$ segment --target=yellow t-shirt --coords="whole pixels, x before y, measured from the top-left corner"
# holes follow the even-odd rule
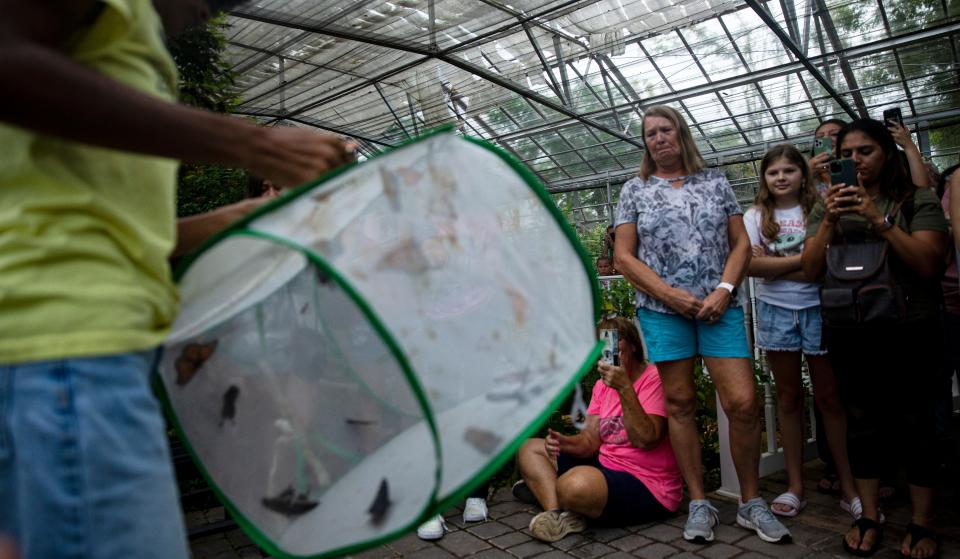
[[[100,148],[38,134],[16,127],[0,125],[0,364],[108,354],[148,349],[160,343],[176,315],[178,301],[167,260],[175,241],[175,161]],[[65,50],[74,60],[114,80],[169,101],[175,101],[176,68],[163,43],[161,23],[150,0],[104,0],[104,8],[92,24],[78,33]]]

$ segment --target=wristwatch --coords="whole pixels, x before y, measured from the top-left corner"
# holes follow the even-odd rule
[[[723,289],[729,292],[732,298],[737,296],[737,289],[734,285],[727,282],[722,282],[718,284],[717,289]]]
[[[875,233],[882,233],[894,227],[896,223],[895,216],[887,215],[884,217],[883,222],[879,225],[873,225],[873,229]]]

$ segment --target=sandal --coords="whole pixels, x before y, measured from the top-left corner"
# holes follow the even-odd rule
[[[883,529],[882,525],[868,518],[862,517],[855,521],[851,526],[858,527],[860,539],[856,547],[851,547],[847,542],[846,535],[843,536],[842,545],[845,551],[850,554],[860,557],[869,557],[875,554],[881,544],[883,537]],[[876,536],[873,544],[869,549],[865,550],[859,549],[859,545],[863,542],[865,535],[868,530],[875,530]]]
[[[918,542],[924,539],[930,539],[936,544],[936,550],[934,554],[930,555],[927,559],[938,559],[940,555],[940,539],[938,534],[932,530],[913,523],[909,523],[906,528],[907,535],[911,538],[910,547],[911,553]],[[912,555],[901,553],[901,557],[910,558]]]
[[[806,501],[801,501],[799,496],[789,491],[787,491],[775,498],[771,503],[771,511],[778,516],[787,517],[794,517],[803,509],[806,504]],[[792,510],[786,511],[778,510],[772,506],[775,505],[781,505],[789,507]]]
[[[835,472],[825,472],[822,477],[818,482],[817,487],[817,491],[822,494],[833,495],[839,494],[841,491],[841,486],[839,478]]]
[[[863,511],[862,502],[859,497],[855,497],[849,502],[841,499],[839,506],[845,512],[851,515],[855,521],[860,519]],[[879,524],[885,524],[886,519],[882,511],[879,511]]]

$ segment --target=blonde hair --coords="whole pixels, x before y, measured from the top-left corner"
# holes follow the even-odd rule
[[[684,172],[689,175],[702,171],[706,165],[692,137],[689,127],[680,113],[671,107],[663,105],[655,105],[650,107],[645,111],[643,119],[642,136],[645,148],[639,172],[640,177],[645,180],[657,170],[656,164],[650,153],[650,149],[646,145],[645,124],[647,117],[662,117],[671,122],[677,132]]]
[[[799,200],[804,219],[808,216],[813,207],[819,199],[819,194],[811,178],[809,168],[802,154],[794,146],[787,144],[781,144],[771,148],[763,157],[760,168],[759,185],[755,200],[755,205],[758,209],[761,217],[761,230],[763,237],[769,241],[775,240],[780,230],[780,226],[775,220],[775,200],[766,181],[765,174],[767,169],[780,159],[784,159],[799,168],[802,176],[802,184],[799,194]]]

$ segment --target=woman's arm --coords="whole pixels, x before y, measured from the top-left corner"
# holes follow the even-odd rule
[[[939,231],[916,231],[909,234],[897,225],[877,235],[890,242],[891,246],[900,259],[905,264],[925,278],[933,279],[941,273],[946,250],[947,235]],[[883,222],[882,216],[879,223]],[[878,222],[873,222],[876,227]]]
[[[548,455],[555,457],[558,451],[573,457],[586,458],[595,455],[599,450],[600,446],[599,425],[599,415],[587,415],[586,425],[580,433],[575,435],[564,435],[548,428],[548,432],[545,442]]]
[[[757,256],[755,253],[750,260],[748,268],[748,275],[755,277],[759,277],[767,279],[784,279],[785,276],[794,272],[801,270],[801,255],[788,256],[784,257],[770,256]]]
[[[666,423],[664,417],[647,414],[640,402],[625,368],[600,362],[597,366],[603,382],[617,392],[622,407],[624,424],[631,445],[637,448],[648,450],[656,447],[661,441],[666,433]]]
[[[245,216],[274,197],[261,197],[248,199],[201,214],[177,219],[177,242],[171,257],[175,258],[193,251],[214,235],[236,221]]]
[[[736,214],[728,217],[728,241],[730,245],[730,249],[721,278],[721,282],[738,286],[745,276],[751,257],[751,247],[749,237],[745,228],[742,215]],[[722,288],[717,288],[704,299],[703,304],[697,315],[698,319],[711,323],[719,320],[731,302],[732,293]]]
[[[701,305],[700,301],[687,291],[670,286],[652,270],[637,258],[638,238],[636,224],[626,223],[616,227],[614,253],[614,264],[616,269],[636,288],[659,300],[682,315],[691,318],[695,316]]]
[[[889,121],[886,123],[895,141],[903,150],[907,159],[912,182],[918,187],[927,187],[932,186],[929,182],[929,175],[921,153],[916,145],[913,141],[909,129],[898,123]]]

